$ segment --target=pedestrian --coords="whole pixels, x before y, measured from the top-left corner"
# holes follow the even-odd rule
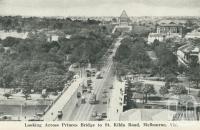
[[[53,112],[51,114],[53,117]]]

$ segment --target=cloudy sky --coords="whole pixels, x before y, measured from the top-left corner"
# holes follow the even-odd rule
[[[37,16],[119,16],[122,10],[127,10],[126,11],[129,16],[200,16],[200,0],[0,0],[0,15],[14,15]]]

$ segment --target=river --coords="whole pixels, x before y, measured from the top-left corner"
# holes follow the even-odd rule
[[[15,117],[19,117],[21,114],[23,118],[25,117],[29,119],[33,117],[36,113],[40,113],[44,111],[47,106],[45,105],[36,105],[28,106],[12,105],[0,105],[0,116],[5,115],[13,115]]]

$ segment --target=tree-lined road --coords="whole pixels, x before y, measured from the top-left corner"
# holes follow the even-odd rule
[[[109,95],[107,92],[107,99],[103,98],[102,95],[104,89],[107,89],[105,90],[109,91],[109,83],[111,86],[113,77],[112,73],[113,61],[112,59],[115,54],[117,49],[121,43],[121,40],[124,38],[119,38],[116,42],[114,47],[112,51],[113,53],[110,55],[108,57],[106,62],[107,62],[104,67],[103,66],[101,70],[103,78],[104,79],[97,79],[94,77],[92,78],[93,84],[93,91],[97,96],[97,100],[99,100],[99,104],[95,104],[93,105],[89,104],[89,99],[91,95],[90,93],[84,95],[86,99],[86,103],[85,104],[81,104],[81,102],[77,108],[76,103],[77,101],[76,92],[65,105],[62,110],[63,112],[63,118],[60,120],[67,121],[84,121],[95,120],[91,118],[91,116],[92,112],[96,110],[101,113],[102,112],[107,112],[107,108],[108,106],[107,104],[103,104],[102,101],[103,99],[108,101],[109,103]],[[78,89],[75,91],[79,91]]]

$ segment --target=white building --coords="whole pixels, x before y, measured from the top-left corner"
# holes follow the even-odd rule
[[[65,38],[67,39],[71,39],[71,35],[67,34]]]
[[[156,41],[156,39],[161,42],[167,39],[174,38],[182,38],[182,26],[176,24],[172,22],[171,22],[168,24],[163,23],[157,26],[156,33],[150,33],[148,37],[148,44],[150,44],[154,42],[155,39]]]
[[[165,35],[157,33],[150,33],[148,36],[148,44],[150,44],[154,42],[156,40],[160,41],[160,42],[164,41],[165,37]]]
[[[192,58],[192,57],[196,57],[197,58],[197,62],[200,63],[200,47],[198,46],[193,45],[189,44],[185,44],[187,45],[184,45],[178,48],[177,52],[177,56],[180,63],[182,63],[186,65],[191,62]]]
[[[119,18],[118,19],[118,23],[114,28],[112,32],[113,33],[117,30],[121,31],[122,32],[130,32],[132,30],[132,26],[130,25],[131,21],[127,14],[125,10],[123,10],[123,11]]]
[[[8,37],[13,37],[17,38],[26,39],[28,36],[28,32],[22,32],[20,33],[14,30],[15,31],[7,31],[9,32],[1,30],[0,33],[0,39],[4,40],[5,39]]]
[[[57,35],[50,35],[47,40],[49,42],[51,42],[56,41],[56,43],[59,39],[59,36]]]
[[[191,32],[186,34],[185,38],[188,39],[193,39],[200,38],[200,29],[196,30],[195,30]]]

